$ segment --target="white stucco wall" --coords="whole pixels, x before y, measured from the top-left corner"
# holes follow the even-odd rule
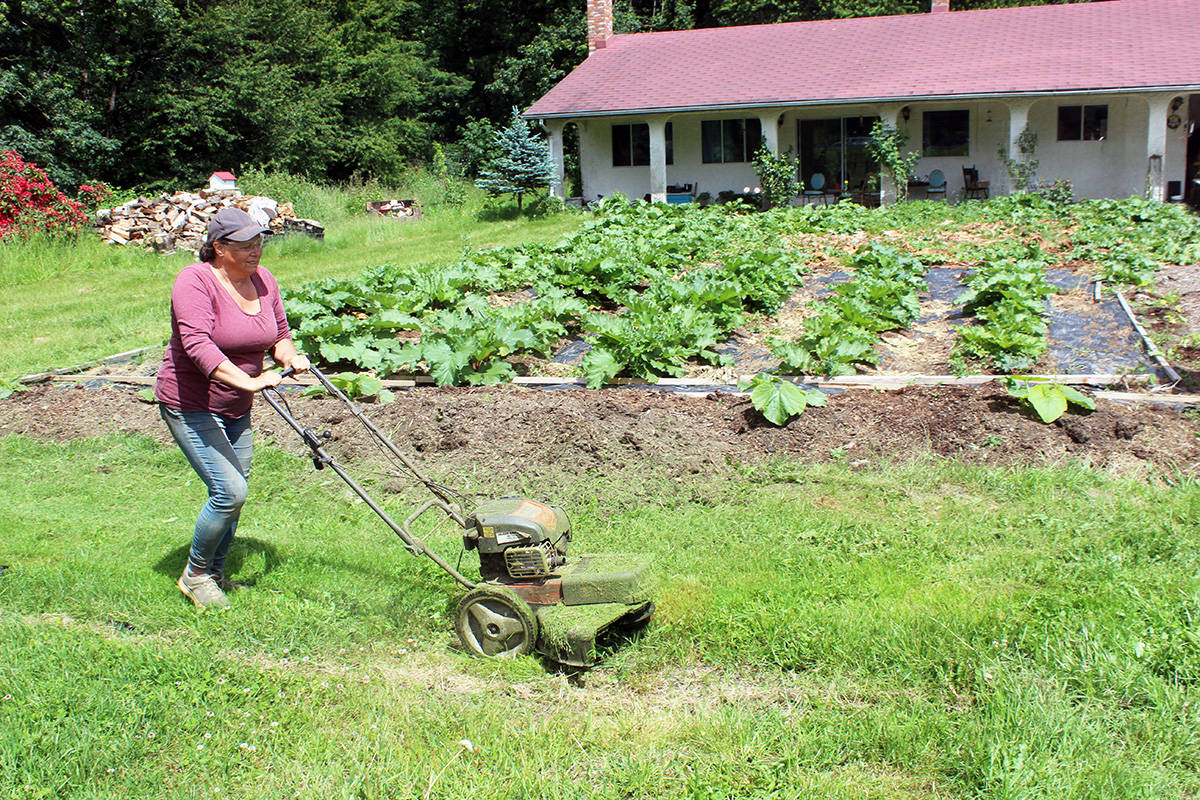
[[[1007,142],[1009,119],[1007,107],[1000,103],[954,102],[930,104],[910,104],[910,120],[903,127],[909,134],[909,150],[920,151],[923,139],[923,115],[926,110],[966,110],[970,112],[968,135],[968,151],[966,155],[922,158],[915,166],[915,175],[925,180],[933,170],[940,169],[947,179],[947,199],[954,201],[960,197],[964,185],[962,167],[975,167],[978,171],[979,179],[988,183],[992,194],[1005,189],[1007,177],[997,151]]]
[[[692,184],[698,192],[708,192],[714,199],[723,190],[739,192],[756,185],[757,179],[749,163],[720,164],[701,164],[701,120],[743,118],[747,115],[680,114],[666,117],[672,124],[674,164],[666,167],[667,184]],[[611,131],[613,125],[647,122],[645,117],[589,119],[580,123],[580,159],[584,198],[588,200],[621,192],[634,199],[651,192],[648,166],[612,167]]]
[[[1030,107],[1028,121],[1038,136],[1038,181],[1048,182],[1060,178],[1071,179],[1077,198],[1141,196],[1146,188],[1148,99],[1140,95],[1087,95],[1035,99]],[[917,162],[916,175],[923,178],[936,168],[947,177],[949,199],[957,199],[962,188],[962,166],[977,166],[981,179],[990,182],[993,195],[1009,192],[1009,179],[998,152],[1009,140],[1009,105],[1002,100],[909,103],[910,118],[900,126],[910,134],[909,149],[921,149],[922,117],[925,110],[969,109],[970,113],[969,150],[966,156],[926,158]],[[672,123],[674,163],[666,167],[667,184],[691,184],[715,198],[722,190],[741,192],[758,182],[750,163],[701,164],[701,120],[758,117],[759,111],[723,114],[700,112],[667,116]],[[651,191],[649,166],[612,167],[611,125],[647,122],[646,117],[614,117],[579,120],[580,157],[584,198],[590,200],[620,192],[639,199]],[[778,125],[779,147],[798,151],[797,120],[881,115],[882,107],[857,105],[813,107],[760,112]],[[1102,141],[1057,141],[1057,110],[1060,105],[1096,105],[1108,105],[1108,137]],[[1185,123],[1167,134],[1163,165],[1164,181],[1183,180],[1186,164],[1187,95],[1179,112]],[[1156,123],[1165,126],[1165,117]]]

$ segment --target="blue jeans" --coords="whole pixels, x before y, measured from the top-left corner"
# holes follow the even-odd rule
[[[211,412],[172,409],[160,403],[160,414],[189,463],[208,488],[209,496],[197,518],[188,560],[193,572],[223,572],[226,556],[235,534],[241,510],[247,495],[253,439],[249,413],[239,418],[230,418]]]

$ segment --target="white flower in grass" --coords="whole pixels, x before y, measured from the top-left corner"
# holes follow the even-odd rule
[[[204,734],[204,738],[207,739],[211,739],[212,737],[212,733],[210,732],[205,732]]]
[[[476,748],[473,744],[469,739],[463,739],[458,741],[458,744],[460,747],[468,752],[475,752]]]
[[[216,682],[218,685],[222,685],[226,683],[226,679],[222,677],[223,678],[218,678]]]
[[[211,718],[215,716],[215,712],[209,710],[205,712],[206,717]]]

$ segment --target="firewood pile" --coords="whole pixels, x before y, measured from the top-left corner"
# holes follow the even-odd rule
[[[96,232],[107,242],[123,245],[136,244],[168,255],[180,249],[197,253],[206,238],[208,219],[222,208],[234,206],[246,211],[274,234],[303,233],[320,238],[324,236],[324,227],[318,222],[297,217],[290,202],[280,203],[268,197],[245,195],[235,189],[202,189],[197,192],[178,191],[153,198],[140,197],[117,207],[97,211]]]

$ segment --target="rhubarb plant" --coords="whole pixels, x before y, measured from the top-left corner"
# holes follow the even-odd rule
[[[1037,260],[1000,260],[980,262],[967,285],[967,290],[958,299],[967,314],[974,314],[977,324],[960,326],[958,339],[951,357],[951,364],[960,371],[968,371],[968,361],[982,362],[1001,372],[1010,372],[1028,369],[1047,348],[1046,299],[1055,289],[1046,281],[1044,264]]]
[[[805,320],[802,334],[795,342],[772,337],[769,342],[773,353],[780,358],[784,369],[800,374],[837,375],[854,374],[858,365],[879,363],[875,347],[881,332],[908,326],[919,316],[918,292],[927,288],[924,279],[925,267],[918,259],[899,250],[875,243],[861,248],[847,264],[855,273],[851,279],[833,287],[833,293],[817,304],[817,313]]]

